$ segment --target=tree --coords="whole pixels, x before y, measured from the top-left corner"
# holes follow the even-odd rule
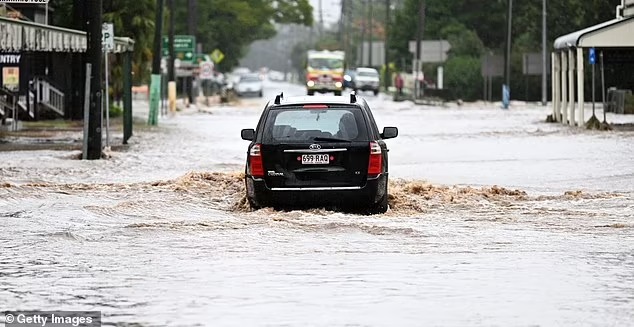
[[[460,87],[465,99],[481,93],[482,83],[477,83],[479,78],[475,73],[479,69],[480,55],[484,49],[499,54],[504,53],[506,38],[506,19],[508,0],[489,0],[484,7],[482,0],[424,0],[427,7],[424,28],[424,39],[428,40],[442,38],[449,40],[452,46],[449,61],[445,64],[446,79],[448,87]],[[550,0],[548,4],[548,44],[552,44],[557,37],[609,20],[614,18],[615,0]],[[542,25],[541,27],[542,1],[514,1],[512,37],[513,41],[512,75],[511,89],[521,88],[525,80],[522,75],[522,52],[541,52]],[[408,42],[416,38],[418,15],[418,7],[422,0],[404,0],[403,5],[394,15],[394,19],[390,28],[390,47],[397,65],[403,61],[410,62],[413,57],[408,48]]]
[[[198,23],[196,33],[197,42],[202,44],[203,52],[208,53],[217,48],[225,54],[225,58],[217,68],[227,71],[236,65],[240,58],[245,54],[246,48],[249,44],[256,40],[269,38],[275,35],[274,23],[294,23],[311,26],[313,22],[312,13],[312,8],[307,0],[210,0],[206,1],[199,1],[196,14]],[[175,10],[176,24],[175,29],[177,34],[187,34],[187,8],[181,7]]]

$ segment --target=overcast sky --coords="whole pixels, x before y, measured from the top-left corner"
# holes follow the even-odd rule
[[[321,0],[322,4],[323,16],[324,24],[327,26],[338,22],[341,11],[341,0]],[[319,22],[319,4],[320,0],[310,0],[312,7],[313,5],[315,22]]]

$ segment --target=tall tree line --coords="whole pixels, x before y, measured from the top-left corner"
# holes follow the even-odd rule
[[[503,55],[506,43],[506,25],[508,0],[424,0],[426,8],[423,40],[448,39],[452,46],[449,58],[445,65],[445,86],[461,92],[455,96],[468,100],[482,99],[483,80],[481,76],[481,57],[486,53]],[[611,0],[548,0],[548,22],[547,41],[550,48],[557,37],[615,18],[615,7],[621,1]],[[541,51],[542,24],[542,0],[515,0],[513,6],[511,89],[523,95],[527,82],[522,73],[522,53]],[[416,38],[419,5],[422,0],[404,0],[403,6],[395,12],[390,31],[390,50],[395,63],[402,69],[408,69],[412,57],[408,49],[408,41]],[[426,65],[426,75],[435,76],[435,65]],[[502,88],[500,79],[494,86],[494,90]],[[536,88],[533,92],[541,92]]]

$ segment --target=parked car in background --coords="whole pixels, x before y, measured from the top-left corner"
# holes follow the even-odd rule
[[[353,80],[355,75],[355,71],[353,70],[346,70],[344,74],[344,78],[343,87],[347,89],[354,89],[354,84]]]
[[[372,91],[376,96],[379,92],[380,84],[380,79],[379,74],[377,70],[373,68],[367,68],[361,67],[356,69],[354,78],[352,79],[354,84],[354,89],[357,93],[359,90],[363,91]]]
[[[357,210],[370,214],[383,213],[388,209],[388,149],[384,140],[397,137],[399,130],[395,127],[386,127],[380,133],[367,102],[355,96],[292,97],[285,100],[281,94],[265,106],[256,129],[243,129],[241,138],[252,142],[248,145],[245,175],[246,193],[249,204],[254,208],[270,206],[283,208],[333,206],[339,208]]]
[[[245,96],[254,96],[263,97],[263,82],[259,73],[250,73],[241,75],[238,81],[234,87],[234,90],[238,96],[242,97]]]

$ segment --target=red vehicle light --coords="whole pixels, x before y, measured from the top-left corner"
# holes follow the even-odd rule
[[[327,105],[321,104],[313,104],[309,105],[304,105],[303,108],[306,109],[327,109],[328,107]]]
[[[261,153],[261,144],[255,144],[251,149],[249,154],[250,158],[250,169],[251,175],[255,178],[260,178],[264,177],[264,172],[263,161]]]
[[[370,142],[370,150],[368,170],[368,176],[372,177],[376,177],[382,173],[382,153],[380,145],[376,142]]]

